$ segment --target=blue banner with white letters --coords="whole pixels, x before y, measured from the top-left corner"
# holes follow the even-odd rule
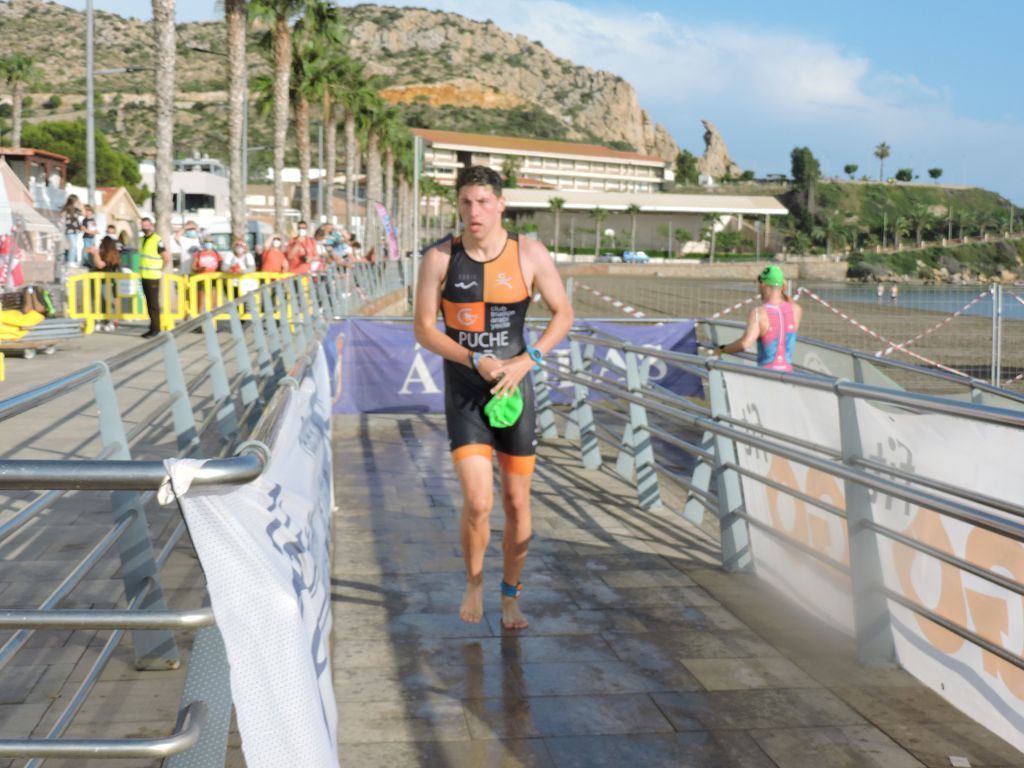
[[[323,341],[331,375],[333,412],[337,414],[418,412],[423,413],[444,413],[444,381],[441,358],[421,347],[415,340],[411,324],[362,319],[349,319],[332,325]],[[576,330],[591,329],[633,344],[674,352],[697,354],[697,343],[694,323],[689,321],[650,325],[578,321]],[[652,358],[649,379],[681,396],[703,396],[701,377]],[[622,352],[595,344],[590,371],[606,378],[621,379],[625,361]],[[569,402],[572,395],[572,382],[551,380],[552,400],[557,403]],[[561,364],[569,365],[569,344],[563,341],[548,357]],[[591,397],[600,398],[600,393],[592,390]]]

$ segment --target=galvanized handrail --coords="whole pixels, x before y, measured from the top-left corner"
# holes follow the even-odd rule
[[[0,540],[72,490],[112,490],[115,498],[135,499],[116,523],[38,609],[0,609],[0,628],[17,630],[0,651],[1,667],[35,631],[43,629],[110,629],[114,630],[61,716],[42,739],[0,739],[0,757],[34,757],[26,764],[33,767],[48,757],[164,757],[180,753],[201,742],[226,743],[227,735],[202,734],[205,722],[227,723],[222,694],[215,694],[217,717],[206,717],[210,702],[204,698],[183,700],[180,727],[169,737],[149,740],[99,739],[59,739],[83,704],[127,630],[140,638],[148,634],[171,638],[167,630],[217,631],[210,607],[174,611],[164,608],[158,573],[186,529],[183,520],[173,530],[124,609],[84,610],[54,608],[100,558],[126,535],[138,536],[138,520],[145,521],[143,505],[168,478],[164,462],[128,459],[128,443],[170,410],[181,448],[182,430],[195,432],[184,455],[195,455],[199,435],[215,420],[231,456],[205,460],[192,485],[243,483],[258,477],[269,460],[282,413],[302,378],[308,375],[319,333],[331,318],[347,315],[357,301],[339,289],[343,275],[332,269],[327,289],[310,280],[310,298],[291,284],[263,292],[266,316],[253,322],[252,349],[236,314],[243,301],[254,311],[256,303],[246,295],[212,311],[230,314],[233,343],[225,352],[207,313],[103,363],[97,363],[37,390],[0,402],[0,419],[16,416],[94,382],[103,425],[104,410],[117,409],[110,374],[154,354],[163,354],[166,364],[177,360],[177,340],[191,330],[203,328],[208,359],[188,382],[180,369],[168,373],[168,393],[147,398],[154,415],[138,417],[139,426],[126,435],[123,426],[102,429],[103,447],[95,461],[0,460],[0,490],[47,489],[0,526]],[[366,275],[365,297],[375,299],[382,290],[402,287],[388,277],[394,270],[386,265]],[[213,382],[211,405],[202,425],[197,424],[189,401],[198,392],[199,380]],[[233,352],[243,385],[241,395],[225,389],[223,358]],[[249,413],[257,420],[243,436],[240,425],[251,424]],[[251,387],[256,378],[263,386],[263,394]],[[198,642],[193,657],[205,653]],[[223,413],[235,413],[226,423]],[[139,548],[132,543],[132,558]]]
[[[566,435],[578,438],[584,465],[592,468],[596,433],[611,433],[613,446],[617,441],[615,433],[591,419],[593,410],[610,412],[623,419],[623,405],[712,438],[742,445],[793,461],[831,476],[1024,543],[1024,508],[1004,499],[997,499],[877,462],[773,431],[729,416],[712,389],[711,412],[708,416],[701,408],[679,407],[685,400],[676,396],[676,403],[656,385],[645,382],[623,385],[592,373],[595,368],[623,369],[591,358],[593,347],[609,347],[625,355],[627,384],[640,359],[653,358],[696,373],[711,383],[724,372],[787,383],[834,394],[839,398],[859,398],[896,407],[914,413],[940,413],[1018,429],[1024,428],[1024,416],[1018,411],[895,390],[807,373],[781,373],[716,359],[644,347],[611,337],[607,332],[572,331],[569,336],[572,347],[571,364],[558,357],[544,361],[544,378],[554,375],[577,388],[575,401],[566,414]],[[852,523],[846,510],[740,466],[738,462],[701,446],[689,445],[670,430],[646,424],[646,417],[629,423],[621,442],[637,445],[654,437],[693,453],[700,451],[706,464],[718,472],[745,476],[847,521],[852,538],[858,527],[933,557],[1016,594],[1024,594],[1024,584],[866,519]],[[711,493],[707,474],[702,485],[697,482],[697,472],[688,481],[664,470],[653,457],[646,460],[662,474],[681,483],[690,500],[717,514],[723,525],[723,565],[739,559],[725,544],[725,520],[731,519],[764,532],[786,546],[821,561],[834,571],[851,573],[857,589],[866,589],[880,596],[896,599],[879,581],[856,586],[857,577],[843,563],[751,516],[741,503]],[[1023,669],[1024,660],[964,626],[955,626],[928,607],[901,596],[896,602]],[[636,471],[638,489],[643,466],[637,454],[627,465]],[[590,392],[598,392],[609,397],[608,405],[590,401]],[[863,659],[876,660],[876,656],[860,647]],[[643,434],[629,434],[638,423]],[[858,644],[863,628],[858,625]]]

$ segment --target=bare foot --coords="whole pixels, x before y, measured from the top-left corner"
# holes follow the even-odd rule
[[[467,580],[467,584],[459,614],[461,619],[465,622],[475,624],[481,621],[483,614],[483,580],[481,578],[477,580]]]
[[[502,596],[501,600],[502,606],[502,627],[507,630],[516,629],[524,629],[528,627],[528,622],[521,612],[518,605],[518,601],[514,598]]]

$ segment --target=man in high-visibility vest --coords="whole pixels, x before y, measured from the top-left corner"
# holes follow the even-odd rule
[[[165,249],[160,237],[155,231],[151,218],[142,218],[141,223],[142,235],[139,250],[140,275],[150,321],[150,328],[141,338],[152,338],[160,333],[160,295],[161,277],[169,262],[169,254]]]

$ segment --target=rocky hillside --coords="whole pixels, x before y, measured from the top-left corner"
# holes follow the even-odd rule
[[[671,136],[639,106],[634,88],[616,75],[580,67],[547,51],[541,44],[503,32],[491,23],[478,23],[454,14],[368,5],[346,9],[354,54],[385,79],[384,97],[403,106],[410,123],[427,127],[514,133],[518,135],[593,141],[672,158],[679,152]],[[42,74],[29,90],[28,121],[68,119],[84,116],[85,15],[81,11],[45,0],[15,0],[0,3],[0,51],[26,53],[35,59]],[[225,155],[225,58],[189,47],[223,51],[225,32],[220,21],[179,25],[177,141],[186,151],[204,151],[212,155]],[[144,156],[152,152],[152,72],[100,75],[96,79],[98,124],[116,146]],[[97,70],[149,65],[152,47],[150,24],[97,10],[95,53]],[[268,122],[253,108],[251,122],[253,148],[270,145]],[[251,71],[266,70],[255,32],[250,37]],[[269,157],[266,150],[254,149],[251,158],[254,174]],[[10,95],[0,90],[0,101],[8,101]],[[485,39],[487,54],[477,55]]]

